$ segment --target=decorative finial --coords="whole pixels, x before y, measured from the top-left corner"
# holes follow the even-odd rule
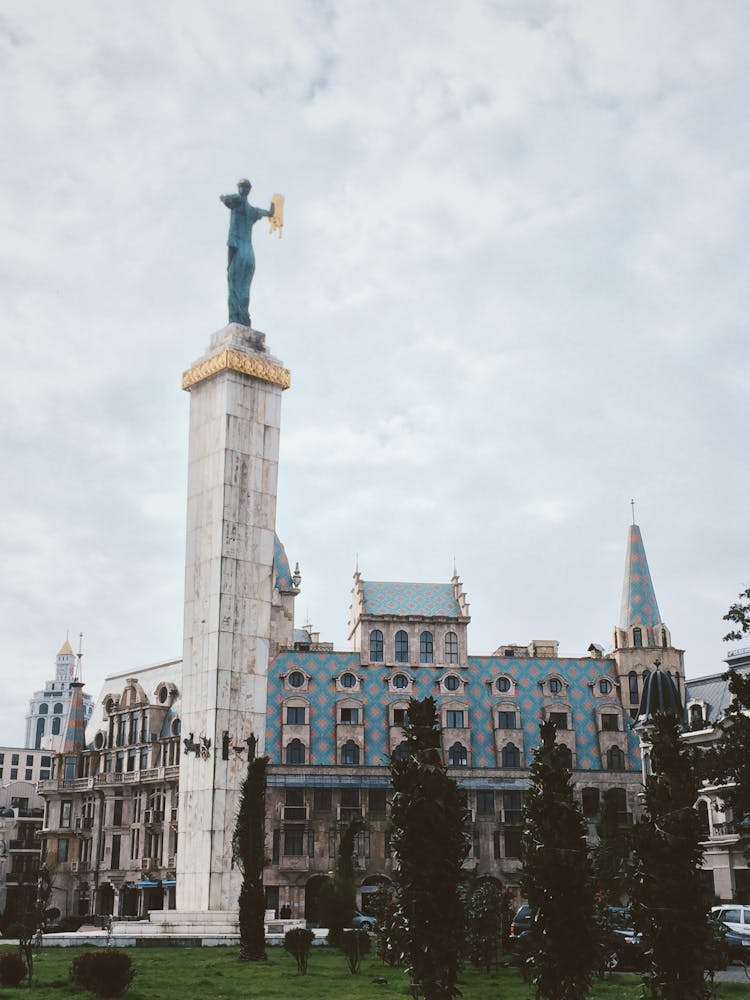
[[[79,634],[79,650],[77,654],[76,679],[80,681],[82,678],[82,658],[83,654],[82,649],[83,634],[81,631]]]
[[[661,659],[657,657],[653,662],[656,669],[659,670],[661,666]]]
[[[295,589],[299,589],[301,582],[301,575],[299,567],[299,563],[298,560],[295,564],[294,572],[292,576],[292,582]]]
[[[630,505],[631,503],[632,519],[632,524],[635,525],[635,500],[631,498]]]

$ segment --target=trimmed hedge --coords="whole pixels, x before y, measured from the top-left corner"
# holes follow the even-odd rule
[[[102,997],[117,997],[123,994],[130,984],[135,974],[129,954],[120,949],[102,949],[101,950],[86,952],[74,958],[71,966],[70,977],[73,984],[80,986]]]
[[[0,985],[12,987],[18,986],[26,974],[27,970],[26,964],[20,956],[15,952],[7,952],[0,954]]]
[[[314,939],[314,935],[312,931],[305,928],[293,928],[286,932],[284,939],[284,949],[295,957],[297,964],[297,969],[300,974],[306,974],[309,956]]]

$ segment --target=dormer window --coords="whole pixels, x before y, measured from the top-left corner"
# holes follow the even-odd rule
[[[352,688],[356,686],[356,676],[352,673],[346,672],[341,676],[340,681],[342,688]]]
[[[370,662],[383,662],[384,645],[383,644],[383,633],[380,629],[375,629],[370,632]]]
[[[420,636],[420,663],[430,664],[433,663],[433,634],[429,631],[423,631]]]
[[[398,674],[393,677],[393,687],[399,689],[405,689],[408,685],[408,678],[402,674]]]
[[[562,690],[562,682],[557,678],[552,677],[549,682],[549,689],[552,694],[559,694]]]
[[[460,683],[460,678],[453,674],[450,674],[444,678],[443,684],[445,688],[449,691],[453,692],[459,689]]]
[[[691,726],[702,726],[704,722],[703,707],[698,704],[693,704],[689,710],[690,722]]]
[[[600,695],[609,695],[612,691],[612,684],[607,678],[601,678],[598,685]]]
[[[288,682],[291,687],[298,688],[303,686],[305,678],[303,674],[299,671],[293,671],[288,678]]]
[[[496,679],[495,686],[498,692],[503,693],[507,693],[511,688],[511,679],[505,676],[502,676]]]
[[[633,630],[633,645],[640,648],[643,644],[642,633],[641,627],[635,627]]]
[[[407,663],[409,658],[408,643],[408,633],[404,630],[398,630],[395,635],[395,662],[400,663]]]

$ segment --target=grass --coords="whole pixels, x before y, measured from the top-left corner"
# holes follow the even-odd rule
[[[409,998],[408,979],[402,970],[385,967],[373,956],[363,959],[361,975],[350,976],[343,954],[326,948],[313,948],[307,976],[297,976],[295,960],[280,948],[268,948],[268,960],[261,963],[239,963],[237,948],[202,949],[166,947],[129,949],[137,974],[126,996],[126,1000],[191,1000],[206,995],[213,1000],[362,1000],[366,998]],[[33,1000],[61,1000],[92,995],[69,984],[68,973],[72,958],[84,949],[48,949],[37,955],[34,965]],[[502,969],[487,975],[467,967],[462,975],[460,985],[464,1000],[531,1000],[533,993],[513,969]],[[636,975],[615,974],[597,983],[590,994],[590,1000],[640,1000],[640,981]],[[746,983],[724,983],[717,986],[715,996],[720,1000],[749,996]],[[19,989],[0,989],[0,998],[20,1000],[24,986]],[[374,984],[376,978],[386,979],[386,985]]]

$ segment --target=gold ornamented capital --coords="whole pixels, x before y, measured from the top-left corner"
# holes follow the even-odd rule
[[[226,349],[198,363],[183,373],[182,388],[188,390],[198,383],[224,370],[236,371],[281,386],[282,390],[289,388],[291,383],[291,374],[289,370],[264,358],[242,352]]]

